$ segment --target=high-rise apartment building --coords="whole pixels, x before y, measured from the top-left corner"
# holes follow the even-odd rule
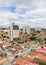
[[[12,24],[10,27],[10,33],[11,31],[10,36],[11,41],[19,38],[19,26],[17,25]]]
[[[23,33],[31,34],[30,33],[30,27],[31,26],[27,25],[23,27]]]

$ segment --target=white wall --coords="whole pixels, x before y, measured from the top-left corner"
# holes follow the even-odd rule
[[[30,26],[27,25],[23,27],[23,33],[27,32],[27,34],[30,34]],[[25,29],[26,29],[26,30],[25,31]]]
[[[19,30],[13,30],[13,38],[19,38]]]

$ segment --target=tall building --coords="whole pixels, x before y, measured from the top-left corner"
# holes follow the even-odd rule
[[[24,26],[23,29],[23,33],[26,33],[26,26]]]
[[[2,27],[0,27],[0,32],[3,31],[4,32],[8,32],[9,34],[9,26],[8,28]]]
[[[10,35],[10,39],[11,41],[19,38],[19,26],[17,25],[12,24],[10,27],[10,33],[11,31]]]
[[[41,31],[41,28],[39,27],[35,27],[35,31]]]
[[[23,27],[23,33],[31,34],[30,33],[30,27],[31,26],[27,25]]]

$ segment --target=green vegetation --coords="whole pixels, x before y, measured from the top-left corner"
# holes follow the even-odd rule
[[[13,45],[17,43],[13,42],[12,45],[13,43]]]
[[[16,54],[15,59],[18,58],[18,54],[17,56]]]
[[[6,37],[9,39],[9,36]]]
[[[30,50],[33,51],[33,49]]]
[[[45,43],[46,45],[46,40]]]
[[[27,42],[27,40],[24,41]]]
[[[3,36],[3,38],[6,38],[6,36]]]
[[[7,55],[7,53],[4,53],[5,58]]]
[[[8,34],[8,32],[4,32],[7,34]]]
[[[40,60],[39,65],[46,65],[46,62],[45,61],[41,61]]]
[[[46,41],[46,38],[43,39]]]
[[[0,56],[3,57],[3,53],[0,53]]]
[[[24,43],[25,42],[20,40],[18,41],[16,42],[20,44]]]
[[[0,53],[1,58],[2,57],[6,57],[8,55],[5,53]]]
[[[40,33],[40,31],[36,31],[39,33]]]
[[[33,36],[29,39],[32,40],[36,40],[36,36],[35,35],[31,35]]]

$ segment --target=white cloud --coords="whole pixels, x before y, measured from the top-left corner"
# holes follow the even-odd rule
[[[0,0],[0,24],[4,23],[4,24],[8,24],[8,23],[15,22],[16,24],[19,24],[19,25],[21,24],[22,25],[22,24],[25,25],[25,24],[29,24],[30,25],[31,24],[32,27],[36,24],[39,26],[41,25],[41,27],[45,26],[46,27],[46,24],[45,23],[46,23],[46,0]],[[7,7],[12,7],[12,6],[16,8],[14,9],[15,13],[13,13],[12,11],[10,11],[8,9],[4,11],[2,8],[2,7],[5,8],[5,7],[7,8]],[[20,14],[22,12],[23,13],[25,11],[25,13],[24,14]],[[22,9],[24,9],[24,11]],[[2,10],[3,10],[3,11]],[[25,10],[26,10],[26,11]],[[41,24],[42,24],[42,25]]]

